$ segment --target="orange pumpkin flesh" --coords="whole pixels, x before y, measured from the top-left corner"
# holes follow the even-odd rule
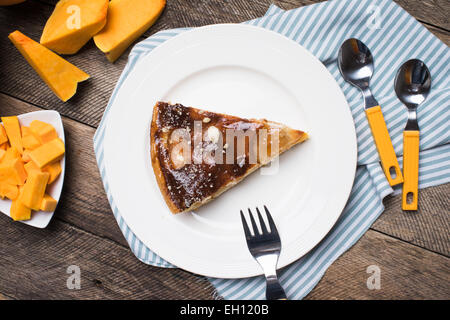
[[[9,38],[27,61],[56,95],[64,102],[71,98],[76,92],[78,82],[84,81],[90,76],[48,49],[18,31],[15,31],[9,35]]]

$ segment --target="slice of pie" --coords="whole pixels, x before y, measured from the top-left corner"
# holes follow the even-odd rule
[[[280,154],[293,146],[306,140],[309,136],[304,132],[292,129],[282,124],[266,120],[246,119],[228,115],[205,111],[177,104],[172,105],[164,102],[157,102],[154,107],[151,128],[151,156],[153,169],[161,192],[168,206],[173,213],[179,213],[193,210],[208,202],[235,185],[252,172],[271,161]]]

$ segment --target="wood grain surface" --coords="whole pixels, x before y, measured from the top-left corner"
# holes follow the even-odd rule
[[[127,52],[113,64],[109,63],[91,41],[77,55],[66,57],[73,63],[90,74],[92,78],[80,86],[76,96],[67,103],[60,102],[39,78],[8,40],[6,36],[17,28],[35,40],[39,40],[42,29],[56,2],[51,0],[29,1],[12,7],[0,7],[0,116],[13,115],[43,109],[56,109],[63,115],[67,145],[66,177],[61,201],[53,220],[47,229],[41,230],[13,222],[6,216],[0,215],[0,300],[5,299],[212,299],[214,290],[206,280],[178,269],[162,269],[145,265],[134,257],[116,223],[105,195],[93,152],[92,138],[114,86],[126,62]],[[315,289],[308,295],[307,299],[450,299],[449,273],[450,269],[449,208],[450,184],[420,190],[420,210],[415,214],[406,214],[400,210],[400,196],[388,197],[385,201],[386,210],[359,242],[333,264]],[[177,27],[198,26],[214,23],[239,22],[262,16],[270,4],[269,0],[242,1],[196,0],[167,0],[167,6],[158,22],[146,32],[142,39],[159,30]],[[449,20],[450,2],[446,0],[423,1],[399,0],[397,2],[445,43],[450,44]],[[71,265],[78,265],[82,271],[81,290],[68,290],[66,268]],[[369,290],[365,282],[369,276],[365,269],[371,265],[377,265],[381,271],[381,290]],[[314,1],[283,0],[273,2],[285,10],[318,2]]]
[[[91,78],[80,84],[76,95],[66,103],[61,102],[39,78],[8,39],[7,35],[14,30],[18,29],[33,39],[38,41],[48,16],[51,14],[55,1],[28,1],[18,5],[0,8],[0,48],[2,48],[0,63],[0,71],[7,76],[0,77],[0,92],[13,96],[46,109],[54,109],[75,120],[96,127],[100,121],[104,108],[108,101],[114,87],[126,62],[130,48],[114,63],[109,63],[104,56],[95,46],[92,40],[75,55],[66,57],[68,61],[90,74]],[[262,16],[270,4],[269,0],[254,0],[250,1],[234,0],[227,1],[219,0],[169,0],[161,17],[155,25],[150,28],[140,40],[162,29],[191,26],[199,26],[216,23],[240,22]],[[425,12],[430,12],[430,4],[443,10],[436,10],[432,18],[423,17],[426,26],[438,37],[445,42],[449,43],[449,32],[445,30],[450,10],[450,1],[445,0],[427,1],[401,0],[400,4],[413,15]],[[299,1],[290,0],[273,2],[286,10],[320,1],[305,0]],[[446,11],[448,17],[442,17]],[[440,20],[442,24],[435,24]]]
[[[411,245],[407,243],[375,231],[369,230],[357,243],[354,247],[337,260],[327,271],[323,279],[307,297],[307,299],[427,299],[448,299],[450,295],[449,279],[450,265],[446,257]],[[371,274],[366,271],[369,266],[377,266],[380,271],[380,289],[368,290],[367,280]]]

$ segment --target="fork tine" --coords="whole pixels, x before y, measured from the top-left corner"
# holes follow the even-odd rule
[[[263,234],[269,234],[268,230],[267,229],[266,225],[258,208],[257,206],[256,209],[258,216],[262,231]]]
[[[266,212],[269,224],[271,231],[271,233],[278,234],[278,232],[274,222],[270,213],[266,206],[264,205],[265,212]]]
[[[244,232],[247,240],[248,239],[251,237],[251,234],[247,223],[243,213],[241,209],[240,212],[240,213],[243,226]]]
[[[259,234],[260,234],[255,220],[251,211],[249,207],[248,210],[250,217],[251,222],[253,229],[253,231],[255,236]]]

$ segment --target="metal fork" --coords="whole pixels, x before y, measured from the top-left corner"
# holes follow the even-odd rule
[[[269,232],[258,208],[256,209],[261,227],[262,233],[259,232],[255,219],[250,209],[248,209],[249,214],[253,230],[253,236],[251,233],[243,213],[241,209],[240,212],[245,235],[249,251],[262,268],[266,278],[266,296],[267,300],[286,300],[287,298],[285,293],[278,280],[276,268],[281,249],[281,243],[279,235],[274,222],[269,211],[265,205],[264,207],[270,228]]]

